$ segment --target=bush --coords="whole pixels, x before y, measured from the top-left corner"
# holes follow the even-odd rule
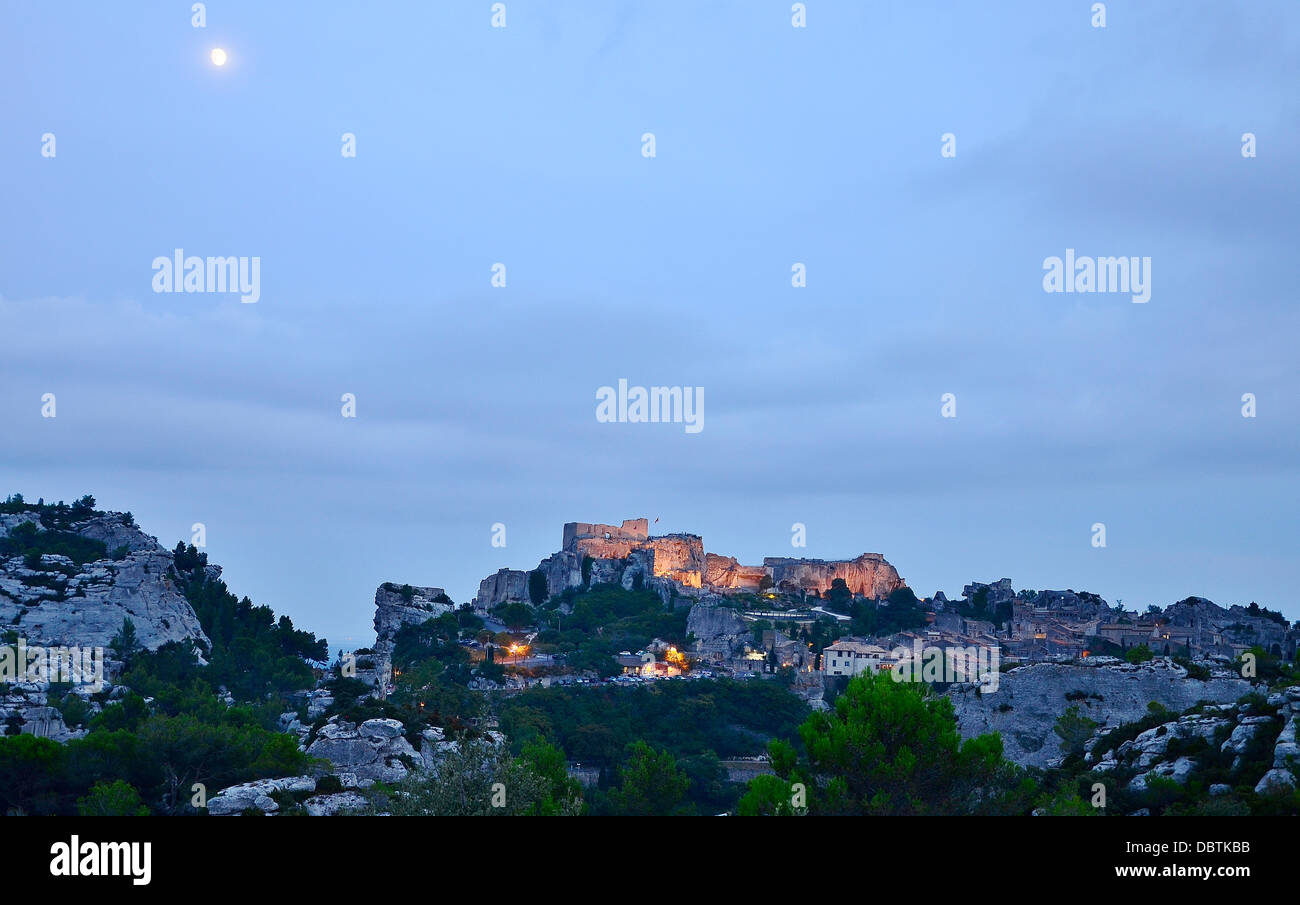
[[[119,779],[110,782],[100,782],[95,784],[87,795],[77,800],[77,813],[82,816],[148,816],[150,811],[143,803],[137,790],[127,782]]]
[[[549,589],[545,573],[539,569],[529,573],[528,582],[528,592],[531,603],[535,606],[539,606],[546,601],[549,596]]]
[[[1152,660],[1154,655],[1146,644],[1141,644],[1129,649],[1125,654],[1125,660],[1132,664],[1138,664]]]
[[[35,522],[27,521],[13,528],[6,537],[0,539],[0,555],[22,555],[27,568],[35,570],[41,568],[40,558],[42,554],[53,554],[66,556],[79,566],[107,557],[107,546],[100,541],[83,538],[73,533],[57,530],[40,530]]]
[[[342,792],[344,788],[341,780],[336,774],[327,774],[318,778],[314,789],[318,793],[335,793]]]

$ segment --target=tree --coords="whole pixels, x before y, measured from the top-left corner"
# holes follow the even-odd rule
[[[826,606],[834,612],[848,614],[853,596],[847,585],[846,581],[842,578],[835,578],[823,597],[827,601]]]
[[[961,741],[951,699],[933,694],[922,683],[900,682],[883,672],[856,676],[835,702],[833,712],[813,712],[799,729],[808,756],[795,767],[788,751],[772,761],[784,780],[802,776],[807,785],[809,811],[815,814],[882,815],[999,813],[1016,807],[1017,796],[1023,792],[1023,771],[1004,759],[1002,741],[997,733]],[[756,790],[759,801],[770,800],[771,788]]]
[[[1125,654],[1126,661],[1132,664],[1138,664],[1153,659],[1154,655],[1146,644],[1141,644],[1129,649]]]
[[[582,788],[578,780],[569,775],[564,752],[549,743],[541,740],[524,745],[518,761],[548,784],[547,796],[533,804],[528,813],[533,816],[563,816],[576,812],[581,808]]]
[[[125,662],[141,647],[133,621],[128,617],[124,617],[122,626],[110,641],[110,647],[117,659]]]
[[[850,611],[851,619],[849,627],[851,635],[870,637],[877,635],[879,622],[876,602],[871,600],[854,601]]]
[[[678,813],[690,782],[689,777],[678,768],[674,756],[667,751],[655,749],[641,739],[629,746],[629,758],[619,770],[622,782],[621,787],[610,793],[610,800],[618,814],[635,816],[664,816]]]
[[[399,783],[382,810],[397,816],[475,816],[576,815],[581,809],[581,798],[567,794],[573,789],[561,786],[559,800],[554,797],[556,790],[555,757],[536,748],[528,758],[514,759],[503,749],[481,740],[466,740],[448,753],[430,769],[414,771]],[[533,768],[533,763],[541,764],[542,773]]]
[[[82,816],[149,816],[149,809],[143,803],[135,788],[120,778],[111,782],[100,782],[95,784],[87,795],[77,800],[77,813]]]
[[[790,783],[774,775],[760,775],[751,780],[746,792],[737,805],[736,812],[737,816],[794,816],[802,812],[794,807],[795,793]]]
[[[1092,735],[1099,723],[1081,714],[1077,705],[1071,705],[1055,723],[1054,732],[1061,738],[1060,749],[1065,756],[1082,756],[1085,744]]]
[[[47,738],[22,734],[0,740],[0,813],[18,813],[51,814],[57,812],[57,789],[63,775],[67,748]]]
[[[549,597],[549,592],[546,574],[539,569],[529,573],[528,584],[529,599],[534,606],[540,606]]]
[[[534,623],[535,615],[532,609],[528,605],[518,602],[512,602],[500,608],[498,612],[501,619],[511,631],[517,631]]]

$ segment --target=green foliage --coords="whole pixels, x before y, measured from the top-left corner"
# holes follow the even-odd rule
[[[505,751],[480,741],[461,745],[450,752],[429,771],[415,771],[402,780],[384,804],[383,810],[396,816],[488,816],[575,815],[582,810],[577,788],[557,779],[554,773],[554,756],[535,748],[529,757],[513,758]],[[556,799],[557,783],[560,797]]]
[[[134,731],[149,714],[149,708],[144,698],[132,691],[120,700],[106,705],[101,711],[90,719],[89,725],[92,731],[97,730],[113,731],[118,730]]]
[[[1208,681],[1211,677],[1211,672],[1209,667],[1193,662],[1189,657],[1183,656],[1177,656],[1173,658],[1175,663],[1183,668],[1187,671],[1189,679],[1204,681]]]
[[[925,611],[910,588],[904,587],[893,591],[884,603],[864,599],[853,601],[846,612],[852,617],[849,628],[850,634],[869,637],[889,635],[922,627],[927,623]]]
[[[1057,720],[1054,726],[1054,732],[1060,737],[1060,748],[1065,757],[1081,757],[1084,752],[1084,746],[1099,724],[1095,721],[1081,714],[1078,705],[1071,705]]]
[[[212,790],[255,779],[302,773],[309,763],[294,737],[274,730],[279,713],[288,708],[279,693],[313,686],[315,679],[307,660],[323,661],[328,656],[325,642],[295,629],[287,616],[276,619],[271,610],[234,597],[221,582],[207,579],[206,556],[191,546],[177,544],[173,575],[212,641],[212,650],[199,651],[193,642],[170,642],[151,652],[141,648],[134,624],[128,617],[110,644],[116,657],[127,662],[118,683],[132,689],[123,699],[106,702],[102,712],[91,717],[85,699],[58,685],[50,687],[49,703],[59,708],[68,725],[88,725],[88,735],[61,745],[31,736],[11,735],[0,738],[0,811],[41,814],[91,814],[182,813],[190,811],[191,784],[199,781]],[[38,506],[45,532],[28,523],[5,537],[24,557],[57,552],[81,563],[103,556],[103,545],[84,541],[66,530],[94,513],[94,498],[84,497],[73,505]],[[228,707],[216,695],[222,684],[246,704]],[[198,653],[206,655],[210,665],[200,665]]]
[[[657,751],[668,752],[687,781],[682,804],[704,813],[718,813],[733,808],[740,788],[728,781],[718,759],[761,754],[769,739],[797,740],[796,728],[808,713],[807,705],[774,682],[740,682],[724,679],[708,682],[662,682],[644,686],[620,687],[530,689],[500,703],[499,724],[516,748],[542,739],[562,750],[574,761],[601,768],[607,781],[614,779],[632,754],[631,744],[641,741]],[[594,813],[621,813],[632,799],[612,797],[614,789],[591,793],[589,800]]]
[[[148,816],[151,812],[143,803],[136,789],[121,779],[108,782],[97,782],[85,796],[77,800],[77,813],[81,816]]]
[[[69,692],[56,692],[53,683],[47,693],[51,705],[58,709],[66,725],[71,728],[78,728],[84,725],[91,715],[91,708],[85,699],[80,695]]]
[[[408,624],[401,626],[394,635],[394,647],[392,659],[395,668],[405,672],[418,665],[433,661],[441,665],[431,674],[440,674],[445,681],[467,684],[471,677],[470,658],[469,652],[457,642],[459,631],[459,623],[455,614],[445,613],[438,617],[432,618],[419,625]]]
[[[845,580],[841,578],[834,578],[830,587],[823,595],[825,607],[835,612],[846,614],[849,612],[853,597],[852,593],[849,589]]]
[[[1256,645],[1237,659],[1235,664],[1237,672],[1241,674],[1246,662],[1246,654],[1253,655],[1254,677],[1270,686],[1295,684],[1300,681],[1300,668],[1288,665],[1278,656]]]
[[[336,775],[331,773],[318,778],[315,785],[315,792],[323,794],[343,792],[344,788],[341,779]]]
[[[813,712],[799,729],[808,757],[783,778],[805,778],[808,789],[810,813],[860,815],[995,813],[1021,808],[1023,772],[1004,759],[1001,739],[996,733],[961,742],[950,699],[931,695],[924,684],[894,681],[887,673],[858,675],[835,701],[833,712]]]
[[[503,623],[512,631],[519,631],[526,627],[534,624],[535,618],[533,609],[529,606],[520,602],[511,602],[497,608],[496,613]]]
[[[289,616],[281,615],[277,621],[270,607],[253,605],[249,598],[237,599],[220,579],[210,579],[197,564],[181,586],[182,592],[195,611],[205,632],[212,642],[206,678],[213,687],[224,685],[239,700],[261,700],[267,695],[311,687],[315,680],[308,661],[323,663],[329,657],[327,642],[306,631],[296,630]],[[188,559],[203,555],[178,546]]]
[[[712,750],[677,758],[677,765],[689,780],[686,797],[700,813],[709,814],[723,813],[734,809],[743,788],[739,784],[731,782],[726,770],[722,765],[719,757]]]
[[[64,747],[49,739],[26,734],[0,738],[0,810],[4,813],[49,814],[57,812],[61,791],[60,780],[65,767],[68,752]]]
[[[408,734],[417,735],[420,729],[427,725],[460,729],[483,714],[485,707],[484,695],[469,690],[464,683],[448,677],[452,673],[437,661],[427,661],[422,664],[408,668],[397,678],[395,690],[389,697],[389,704],[402,709],[384,714],[399,719],[407,726]]]
[[[141,648],[134,623],[129,617],[124,616],[122,625],[119,630],[110,641],[110,647],[115,658],[122,661],[128,661],[133,654]]]
[[[534,606],[541,606],[549,596],[549,590],[545,573],[539,569],[529,573],[528,580],[528,587],[529,599]]]
[[[1142,663],[1153,659],[1154,655],[1146,644],[1141,644],[1128,649],[1124,656],[1127,662],[1134,664]]]
[[[41,554],[52,554],[66,556],[79,566],[107,557],[107,548],[103,542],[81,537],[73,533],[59,530],[40,530],[34,522],[26,521],[11,529],[6,537],[0,538],[0,556],[23,556],[29,568],[40,568],[39,562]]]
[[[806,809],[794,807],[794,793],[791,783],[774,775],[760,775],[751,780],[745,793],[736,806],[736,815],[741,816],[795,816],[806,813]]]
[[[292,736],[249,725],[238,725],[236,717],[220,723],[205,723],[190,715],[173,717],[155,713],[144,720],[135,732],[124,730],[96,730],[65,745],[28,735],[0,738],[0,809],[35,814],[74,814],[79,798],[91,805],[104,802],[107,792],[94,793],[94,787],[120,781],[141,792],[146,803],[161,813],[187,813],[191,783],[202,782],[212,790],[255,779],[301,773],[308,763]]]
[[[1067,790],[1061,790],[1047,797],[1040,805],[1042,816],[1097,816],[1099,809],[1092,806],[1090,802],[1086,800],[1077,793]]]
[[[555,744],[575,760],[605,768],[616,767],[626,756],[626,745],[640,739],[679,758],[711,752],[723,758],[761,754],[770,738],[797,739],[796,728],[808,713],[808,705],[775,683],[721,679],[708,682],[663,682],[633,687],[563,688],[531,688],[502,702],[499,709],[500,728],[518,745],[540,738]]]
[[[526,813],[532,816],[564,816],[576,813],[582,802],[582,788],[580,783],[569,775],[565,755],[561,750],[545,742],[537,741],[524,746],[517,761],[546,783],[544,796],[535,800]]]
[[[685,797],[691,779],[678,768],[674,756],[667,751],[656,749],[639,740],[631,744],[626,760],[620,770],[621,785],[609,793],[609,806],[612,813],[631,816],[659,816],[689,814],[692,810],[685,806]]]

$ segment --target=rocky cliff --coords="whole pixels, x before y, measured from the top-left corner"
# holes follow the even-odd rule
[[[564,524],[561,550],[543,560],[537,567],[545,576],[549,596],[588,584],[618,583],[629,588],[636,582],[655,591],[667,601],[678,595],[695,598],[713,594],[757,591],[767,578],[781,591],[823,594],[836,578],[843,578],[853,593],[882,598],[906,584],[881,554],[867,553],[851,560],[767,558],[762,565],[741,565],[735,558],[706,552],[700,535],[681,533],[649,536],[647,519],[630,519],[618,525],[572,522]],[[507,602],[527,601],[528,571],[503,569],[483,580],[473,604],[481,613]]]
[[[895,568],[878,553],[865,553],[855,559],[834,561],[770,557],[764,559],[764,567],[771,576],[777,589],[792,591],[815,591],[819,594],[829,590],[834,579],[843,579],[853,594],[876,598],[886,597],[895,590],[905,585]]]
[[[35,646],[107,647],[128,617],[133,621],[139,643],[151,651],[168,642],[194,639],[209,644],[195,613],[176,585],[173,554],[139,529],[125,513],[94,513],[81,520],[35,507],[21,512],[0,514],[0,539],[9,550],[24,549],[26,553],[0,554],[0,630],[8,630]],[[77,558],[61,553],[42,553],[43,548],[72,551]]]
[[[997,691],[981,695],[973,685],[955,685],[947,692],[953,701],[961,734],[967,738],[994,731],[1001,733],[1008,758],[1023,765],[1045,767],[1060,756],[1059,739],[1053,730],[1057,719],[1071,706],[1077,704],[1081,714],[1109,728],[1144,717],[1152,700],[1177,713],[1201,701],[1231,703],[1252,691],[1249,681],[1224,675],[1204,681],[1189,678],[1185,670],[1163,657],[1138,665],[1121,664],[1098,666],[1045,663],[1017,668],[1001,675]]]
[[[740,652],[752,633],[736,609],[700,603],[691,607],[688,614],[686,626],[688,634],[694,635],[695,652],[706,659],[727,659]]]
[[[377,589],[375,596],[375,606],[374,625],[377,639],[374,648],[382,673],[390,662],[396,633],[403,625],[420,625],[429,620],[454,610],[455,606],[441,588],[402,585],[386,582]]]
[[[762,579],[768,574],[764,567],[741,565],[735,557],[707,553],[706,560],[704,583],[708,586],[719,589],[733,589],[755,591],[761,587]]]
[[[1233,796],[1237,787],[1253,788],[1254,794],[1288,794],[1297,786],[1296,773],[1300,751],[1296,738],[1296,722],[1300,709],[1300,687],[1289,687],[1262,700],[1258,697],[1237,703],[1209,704],[1170,718],[1118,743],[1110,728],[1099,729],[1085,745],[1085,760],[1103,782],[1111,778],[1133,790],[1143,791],[1156,776],[1182,784],[1203,777],[1207,764],[1230,764],[1230,774],[1220,777],[1233,782],[1209,783],[1208,792],[1214,798]]]
[[[488,610],[505,603],[529,601],[528,582],[529,572],[504,568],[481,581],[475,600]]]

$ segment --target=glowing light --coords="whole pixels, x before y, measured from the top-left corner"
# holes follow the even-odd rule
[[[219,67],[224,66],[228,59],[227,52],[221,48],[214,48],[210,53],[210,58],[213,64]]]

